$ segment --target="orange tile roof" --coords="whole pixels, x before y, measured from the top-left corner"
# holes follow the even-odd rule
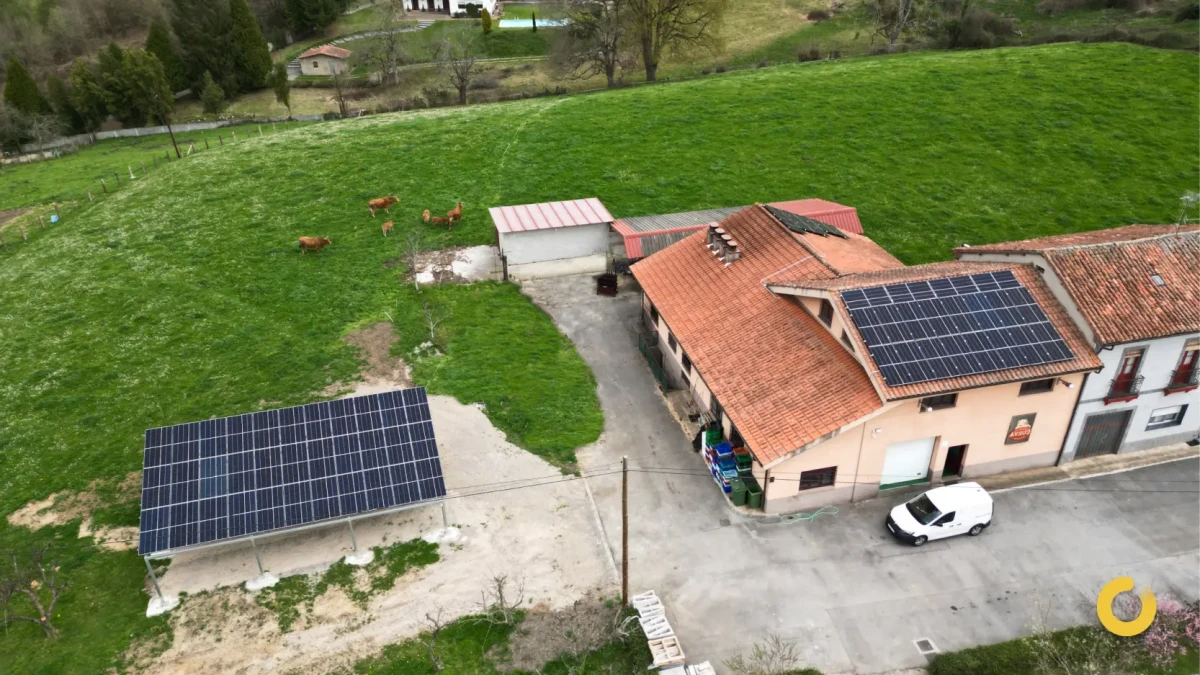
[[[1109,244],[1050,249],[1043,252],[1044,257],[1060,279],[1094,333],[1099,345],[1111,345],[1165,336],[1200,332],[1200,233],[1194,230],[1174,235],[1168,234],[1137,241],[1123,241]],[[1160,287],[1152,277],[1156,275],[1163,282]]]
[[[831,292],[831,299],[845,318],[850,315],[838,292],[843,290],[958,276],[1009,269],[1030,292],[1076,358],[1066,361],[892,387],[887,384],[877,366],[872,361],[869,374],[887,400],[895,400],[1091,370],[1099,368],[1101,363],[1084,336],[1031,265],[1013,263],[951,261],[857,274],[830,279],[771,281],[769,287],[782,288],[802,288]],[[846,325],[852,328],[850,334],[860,354],[870,355],[853,321],[847,320]]]
[[[349,50],[331,45],[325,45],[310,49],[301,54],[299,58],[303,59],[319,55],[340,59],[346,59],[353,53]]]
[[[632,272],[759,461],[768,464],[880,408],[883,404],[860,364],[805,309],[763,287],[763,278],[784,269],[822,279],[834,274],[760,205],[746,208],[722,221],[722,226],[739,244],[744,257],[727,268],[705,247],[705,232],[699,232],[633,265]]]
[[[822,263],[836,274],[841,275],[884,270],[904,267],[903,263],[894,257],[872,240],[864,236],[848,232],[845,237],[792,233],[793,237]],[[796,277],[802,279],[804,275],[794,275],[789,271],[785,271],[776,276],[772,276],[769,281]]]
[[[1174,225],[1158,225],[1137,224],[1125,226],[1085,232],[974,246],[965,246],[954,249],[955,256],[972,253],[1031,253],[1056,248],[1128,241],[1173,233],[1179,228]],[[1194,226],[1188,227],[1184,229],[1195,230]]]

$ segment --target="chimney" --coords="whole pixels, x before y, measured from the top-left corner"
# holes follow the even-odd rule
[[[728,266],[741,259],[742,253],[737,242],[731,239],[727,243],[724,257],[724,261],[727,267]]]
[[[719,239],[719,235],[722,231],[718,223],[714,222],[708,225],[707,232],[707,245],[711,250],[715,250],[716,243]]]

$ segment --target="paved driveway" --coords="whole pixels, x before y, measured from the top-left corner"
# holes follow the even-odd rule
[[[827,673],[873,673],[925,665],[912,641],[926,637],[944,651],[1024,636],[1041,611],[1055,627],[1077,624],[1094,615],[1094,598],[1102,584],[1117,575],[1130,575],[1141,585],[1192,600],[1200,598],[1200,463],[1193,459],[1108,476],[998,493],[995,524],[981,537],[944,540],[916,549],[895,543],[881,526],[886,513],[904,494],[839,507],[839,514],[783,526],[742,518],[729,509],[709,477],[636,472],[630,476],[631,590],[655,589],[663,598],[689,659],[720,662],[772,631],[799,643],[809,664]],[[703,464],[667,410],[635,344],[640,299],[633,292],[614,299],[594,295],[591,277],[571,277],[526,283],[525,290],[554,317],[595,371],[606,427],[600,442],[579,453],[583,469],[609,467],[628,454],[632,466],[703,470]],[[589,478],[612,553],[620,560],[620,476]]]

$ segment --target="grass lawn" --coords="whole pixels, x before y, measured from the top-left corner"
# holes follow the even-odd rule
[[[474,34],[477,39],[479,58],[505,58],[529,56],[544,56],[549,53],[551,44],[560,29],[540,29],[536,32],[529,29],[496,29],[485,35],[477,24],[477,19],[456,21],[439,21],[424,30],[404,34],[401,39],[406,52],[414,63],[433,61],[433,50],[444,38],[457,33]],[[340,46],[353,50],[361,49],[376,38],[365,38],[344,43]]]
[[[200,154],[166,168],[0,252],[0,516],[60,489],[81,489],[94,479],[117,480],[140,467],[143,429],[313,399],[315,392],[358,373],[358,355],[340,339],[361,325],[394,317],[406,351],[425,330],[412,324],[418,303],[412,288],[396,278],[405,232],[422,227],[428,247],[492,242],[489,206],[597,195],[617,217],[816,196],[857,206],[868,234],[908,264],[945,259],[954,246],[1177,218],[1180,195],[1200,182],[1195,149],[1200,142],[1198,56],[1119,44],[1067,45],[1020,49],[912,54],[746,71],[682,83],[596,94],[324,123]],[[487,402],[488,416],[516,442],[564,463],[570,447],[594,440],[600,419],[588,370],[540,312],[510,288],[486,285],[425,290],[435,311],[443,311],[447,356],[413,360],[415,379],[464,400]],[[62,668],[63,658],[89,664],[110,662],[132,633],[147,629],[139,589],[144,571],[134,555],[103,553],[82,569],[111,585],[94,590],[109,609],[102,614],[74,605],[64,639],[76,654],[44,647],[26,632],[0,633],[3,672],[95,672],[98,668]],[[15,204],[43,201],[87,177],[70,159],[7,169],[0,180]],[[421,210],[443,211],[465,201],[464,220],[450,233],[419,221]],[[365,200],[389,193],[401,198],[391,215],[370,219]],[[300,255],[295,244],[298,235],[331,236],[333,244],[318,254]],[[378,226],[389,217],[396,221],[396,234],[384,240]]]
[[[564,7],[555,3],[535,4],[515,3],[505,3],[503,17],[505,19],[531,19],[535,14],[540,19],[553,19],[565,17]]]
[[[314,45],[318,45],[343,35],[377,29],[379,23],[374,9],[368,8],[349,14],[343,15],[326,29],[323,33],[299,40],[287,46],[272,52],[273,61],[286,63]]]
[[[161,167],[168,151],[173,162],[175,158],[169,134],[103,140],[59,159],[22,165],[6,165],[0,169],[0,210],[19,208],[52,201],[87,200],[87,189],[97,195],[102,194],[100,179],[104,179],[110,191],[129,187],[128,172],[131,166],[135,176],[143,176],[142,163],[152,172],[156,161]],[[258,136],[258,125],[244,125],[210,130],[175,133],[181,152],[187,153],[189,143],[196,145],[193,154],[205,151],[205,140],[213,151],[220,147],[219,135],[227,145],[232,143],[232,134],[237,132],[240,142]],[[277,132],[309,124],[303,121],[276,124]],[[113,171],[121,173],[121,186],[116,185]],[[262,127],[265,135],[274,133],[269,123]]]

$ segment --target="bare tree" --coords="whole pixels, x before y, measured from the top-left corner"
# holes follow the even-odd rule
[[[438,332],[438,327],[443,318],[437,316],[426,300],[422,297],[423,312],[430,335],[430,341],[437,349],[443,349],[442,341]]]
[[[404,259],[409,273],[413,276],[414,288],[419,289],[419,284],[417,280],[419,260],[419,256],[421,251],[421,232],[417,229],[413,229],[407,234],[403,250]],[[435,324],[432,328],[436,328]]]
[[[562,38],[556,44],[551,64],[568,77],[583,79],[603,73],[606,77],[608,88],[615,87],[617,68],[624,70],[632,66],[636,58],[629,42],[630,17],[629,0],[571,0],[567,8],[568,23]]]
[[[13,570],[0,578],[0,603],[4,608],[4,625],[16,621],[29,622],[40,626],[48,638],[58,637],[59,632],[52,624],[53,612],[62,594],[69,584],[61,577],[58,561],[48,559],[49,548],[38,548],[30,553],[27,564],[22,565],[15,554],[10,554]],[[24,600],[36,612],[36,617],[22,614],[14,601],[19,599]]]
[[[437,640],[441,631],[446,626],[442,621],[443,610],[438,606],[436,616],[426,613],[425,620],[429,627],[428,632],[422,636],[421,640],[428,649],[429,658],[435,673],[442,671],[444,667],[436,651]]]
[[[60,119],[53,115],[36,114],[29,116],[26,128],[27,132],[38,144],[39,150],[43,149],[43,144],[48,141],[61,135],[63,129],[63,125]]]
[[[458,93],[460,106],[467,103],[467,92],[477,65],[478,46],[473,32],[457,31],[446,37],[434,50],[439,69],[448,79]]]
[[[407,19],[403,0],[383,0],[375,9],[377,29],[383,33],[370,40],[367,48],[356,53],[357,59],[380,72],[382,82],[386,84],[399,84],[400,66],[412,60],[405,48],[405,42],[403,38],[403,22]]]
[[[928,0],[866,0],[864,7],[876,26],[874,31],[887,41],[887,52],[894,52],[896,44],[902,36],[915,30],[928,15],[930,6]]]
[[[0,150],[6,145],[13,144],[17,149],[18,154],[23,154],[22,141],[28,137],[29,117],[16,108],[0,104]]]
[[[492,577],[490,587],[482,592],[482,614],[492,623],[512,624],[516,617],[516,613],[524,601],[524,584],[523,580],[519,582],[514,590],[510,591],[508,587],[509,581],[507,575],[499,574]]]
[[[335,92],[335,100],[338,106],[339,116],[344,119],[347,115],[347,105],[345,93],[346,79],[346,75],[341,72],[335,72],[331,77]]]
[[[785,675],[798,669],[801,662],[799,650],[795,642],[786,640],[774,633],[769,633],[764,643],[754,643],[749,658],[739,655],[725,661],[725,665],[736,675]]]
[[[668,53],[700,48],[717,49],[720,44],[715,31],[728,5],[728,0],[628,0],[628,6],[632,36],[640,46],[647,81],[655,81],[661,58]]]

